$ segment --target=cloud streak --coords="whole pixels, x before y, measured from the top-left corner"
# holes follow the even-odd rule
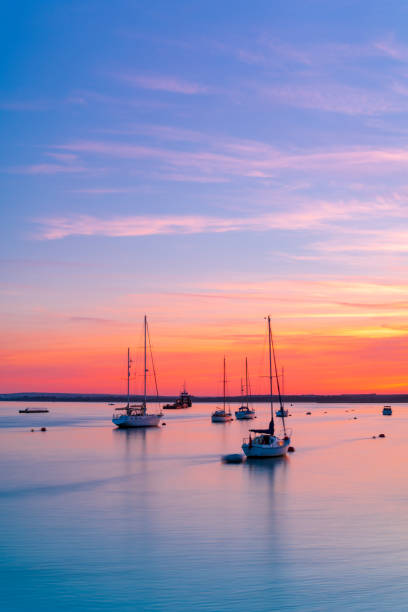
[[[87,215],[81,215],[74,217],[63,217],[40,219],[36,221],[41,227],[39,235],[41,239],[51,240],[64,238],[68,236],[91,236],[132,237],[179,234],[219,233],[243,231],[248,232],[261,232],[275,229],[286,230],[296,230],[316,228],[321,228],[329,222],[355,219],[358,214],[372,213],[375,208],[375,204],[363,204],[359,202],[345,203],[320,202],[309,207],[300,207],[291,211],[277,211],[272,213],[248,216],[220,217],[201,215],[174,215],[154,216],[150,215],[118,216],[105,219]]]
[[[117,75],[119,79],[129,84],[143,89],[188,95],[204,94],[208,92],[208,88],[199,84],[182,80],[176,77],[168,76],[155,76],[131,74],[125,74],[127,73]]]

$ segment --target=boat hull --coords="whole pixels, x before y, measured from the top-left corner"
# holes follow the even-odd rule
[[[248,458],[267,458],[280,457],[286,454],[288,450],[290,443],[290,439],[285,440],[279,440],[275,443],[270,445],[265,444],[261,444],[251,443],[253,444],[245,443],[242,445],[242,449],[245,454]]]
[[[250,420],[255,418],[255,412],[242,412],[236,411],[235,414],[236,419],[239,420]]]
[[[147,414],[145,415],[124,415],[113,417],[112,422],[119,428],[129,428],[158,427],[162,416],[163,415]]]
[[[211,420],[214,423],[222,423],[232,421],[233,419],[232,415],[212,415]]]

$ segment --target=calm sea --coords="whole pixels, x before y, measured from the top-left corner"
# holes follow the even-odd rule
[[[50,414],[20,415],[17,410],[31,404],[0,403],[0,608],[5,611],[213,611],[365,611],[408,610],[408,405],[394,405],[392,417],[382,417],[380,405],[352,405],[296,404],[289,420],[296,452],[286,458],[234,465],[221,464],[220,455],[239,451],[249,423],[211,424],[209,416],[214,405],[199,404],[185,411],[168,411],[161,429],[123,431],[114,429],[110,420],[113,408],[105,404],[49,403]],[[257,405],[257,426],[267,425],[267,405]],[[387,437],[373,439],[381,432]]]

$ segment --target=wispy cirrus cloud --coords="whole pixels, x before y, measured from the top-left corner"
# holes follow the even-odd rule
[[[376,207],[375,203],[366,204],[356,201],[347,203],[315,202],[308,206],[299,206],[292,210],[281,211],[277,210],[272,213],[253,215],[222,217],[218,217],[202,215],[172,215],[156,216],[150,215],[118,216],[105,219],[87,215],[81,215],[74,217],[64,217],[40,219],[36,221],[40,226],[39,238],[52,240],[72,236],[137,237],[159,235],[207,233],[219,233],[243,231],[248,232],[261,232],[275,229],[282,230],[295,230],[317,228],[322,228],[325,224],[337,221],[354,220],[360,215],[372,214]]]
[[[77,141],[53,146],[56,150],[98,155],[121,159],[135,159],[158,160],[167,166],[165,171],[169,172],[169,166],[186,171],[193,170],[195,175],[218,176],[237,175],[256,178],[264,178],[275,176],[277,172],[285,169],[307,171],[329,170],[336,173],[347,171],[370,172],[386,172],[391,166],[397,169],[405,169],[408,162],[408,148],[355,147],[346,149],[310,150],[289,152],[280,150],[266,143],[256,141],[215,138],[213,146],[209,143],[193,151],[119,141],[97,140]]]
[[[86,172],[89,168],[79,165],[68,165],[44,163],[37,164],[33,164],[29,165],[12,167],[8,168],[4,171],[10,174],[41,175],[52,175],[68,173],[81,173]]]
[[[204,94],[209,92],[209,88],[194,82],[190,82],[174,77],[166,75],[149,75],[125,73],[116,75],[119,79],[131,85],[144,89],[156,91],[163,91],[171,93],[183,94],[187,95]]]

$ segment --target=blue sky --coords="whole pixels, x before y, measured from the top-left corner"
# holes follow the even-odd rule
[[[408,55],[408,5],[404,2],[302,1],[296,2],[10,2],[3,5],[2,36],[0,179],[2,183],[1,261],[2,322],[8,333],[7,359],[22,327],[30,334],[46,325],[44,346],[67,321],[126,321],[131,325],[149,306],[159,320],[170,320],[168,294],[194,296],[180,307],[192,327],[227,323],[231,315],[238,325],[270,308],[279,321],[288,316],[284,301],[294,302],[286,282],[310,282],[296,302],[302,304],[295,317],[298,332],[304,332],[304,317],[315,304],[314,316],[338,317],[338,328],[315,333],[348,335],[343,320],[352,318],[351,335],[363,324],[377,336],[391,318],[405,334],[406,247]],[[237,299],[227,307],[197,305],[199,296],[237,295],[255,295],[244,316]],[[351,313],[333,310],[335,304],[348,302],[332,285],[354,289]],[[139,296],[130,308],[124,306],[128,295]],[[370,306],[370,312],[361,312],[360,304]]]

